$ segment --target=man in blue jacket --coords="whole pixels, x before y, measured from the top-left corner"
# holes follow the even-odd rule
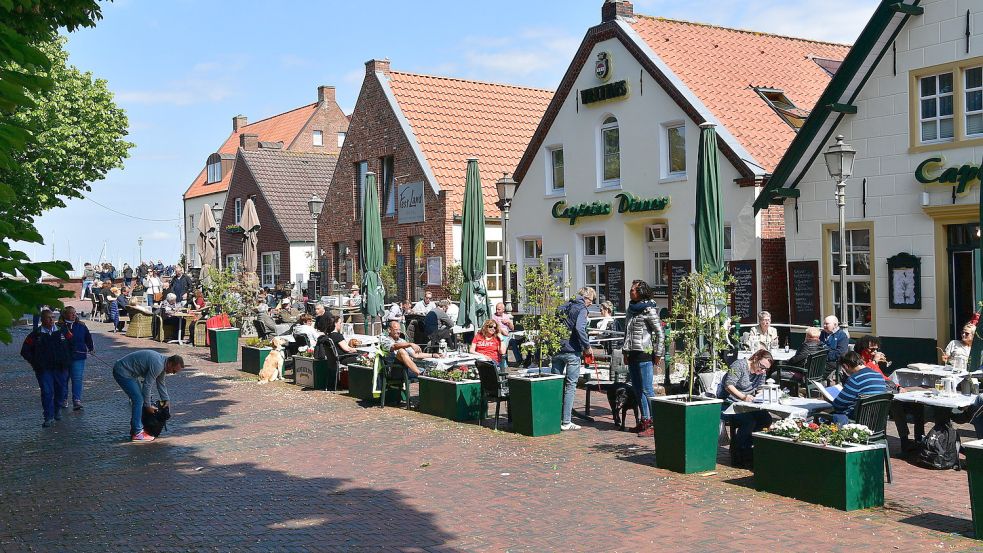
[[[840,360],[844,354],[848,351],[849,345],[849,336],[845,331],[840,328],[839,322],[836,316],[830,315],[823,320],[823,329],[820,335],[820,341],[827,349],[827,365],[826,378],[829,379],[832,374],[836,371]]]
[[[40,313],[40,326],[27,336],[21,348],[21,355],[33,368],[40,388],[44,420],[42,427],[47,428],[53,426],[55,420],[60,420],[61,416],[56,404],[56,399],[62,397],[72,356],[72,344],[65,332],[55,326],[53,312],[46,309]]]
[[[562,407],[561,430],[577,430],[581,427],[571,422],[572,406],[581,365],[581,357],[584,352],[591,353],[587,331],[587,321],[588,307],[595,301],[596,293],[592,288],[584,287],[578,291],[577,297],[567,302],[560,307],[559,312],[570,332],[569,337],[561,341],[559,352],[552,357],[551,372],[555,374],[565,374],[564,390]]]
[[[82,394],[85,366],[88,353],[92,353],[94,349],[92,336],[85,324],[78,320],[76,309],[70,306],[62,310],[62,317],[58,325],[72,344],[72,359],[70,363],[70,370],[68,376],[71,380],[71,388],[74,410],[82,410]],[[63,408],[68,408],[68,388],[66,380],[66,385],[62,386],[61,394],[57,399],[58,407]]]

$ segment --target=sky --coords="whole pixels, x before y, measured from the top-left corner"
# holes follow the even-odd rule
[[[103,19],[96,27],[69,34],[68,48],[72,65],[106,80],[118,104],[127,111],[130,126],[128,140],[136,144],[124,166],[93,185],[91,194],[37,218],[37,227],[45,238],[45,245],[22,245],[33,260],[50,260],[131,262],[139,260],[138,238],[143,237],[142,258],[176,262],[181,252],[182,194],[230,132],[232,116],[243,113],[252,122],[316,101],[317,85],[336,85],[338,102],[348,114],[353,109],[367,60],[388,57],[396,70],[555,89],[588,28],[599,23],[601,0],[407,1],[403,0],[319,1],[119,0],[103,4]],[[636,13],[843,43],[852,43],[878,4],[876,0],[639,0],[634,3]]]

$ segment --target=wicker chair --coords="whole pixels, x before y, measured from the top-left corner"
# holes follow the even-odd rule
[[[200,319],[191,324],[191,334],[193,342],[192,342],[195,347],[207,347],[207,334],[206,319]]]
[[[127,327],[125,333],[127,337],[144,338],[152,337],[153,316],[136,310],[128,309],[130,321]]]

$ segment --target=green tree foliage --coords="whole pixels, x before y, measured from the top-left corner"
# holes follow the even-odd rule
[[[531,267],[526,270],[523,281],[522,292],[523,304],[526,315],[523,320],[523,325],[533,343],[539,366],[543,366],[543,357],[550,357],[559,350],[561,341],[570,334],[558,309],[565,301],[555,277],[551,274],[541,260],[538,267]]]
[[[681,279],[677,292],[673,299],[671,315],[674,319],[672,337],[682,343],[682,349],[676,349],[676,358],[686,363],[689,368],[688,394],[692,399],[696,370],[696,357],[706,357],[711,370],[717,370],[721,362],[718,353],[728,348],[727,332],[725,325],[728,317],[726,308],[730,303],[729,288],[735,280],[728,275],[720,275],[708,272],[700,273],[693,272]]]
[[[214,313],[224,313],[228,315],[233,326],[238,327],[246,316],[253,314],[253,307],[255,303],[256,287],[248,284],[245,280],[245,275],[234,273],[229,267],[222,270],[210,266],[204,269],[206,274],[203,278],[205,297],[206,302],[211,306]]]
[[[461,287],[463,283],[463,271],[460,263],[451,263],[447,265],[445,274],[443,288],[447,293],[450,299],[455,301],[460,298],[461,292]]]
[[[398,297],[398,291],[397,286],[395,265],[387,264],[382,267],[379,274],[385,291],[385,301],[401,301]]]

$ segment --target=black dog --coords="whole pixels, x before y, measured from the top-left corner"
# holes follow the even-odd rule
[[[156,438],[166,429],[166,423],[170,418],[169,407],[163,405],[158,401],[156,405],[157,409],[156,413],[152,413],[145,410],[142,416],[142,423],[144,427],[144,431],[148,434]]]
[[[626,416],[629,409],[633,412],[636,424],[638,424],[640,416],[637,398],[630,384],[622,382],[610,385],[606,391],[608,400],[615,426],[620,430],[626,430]]]

